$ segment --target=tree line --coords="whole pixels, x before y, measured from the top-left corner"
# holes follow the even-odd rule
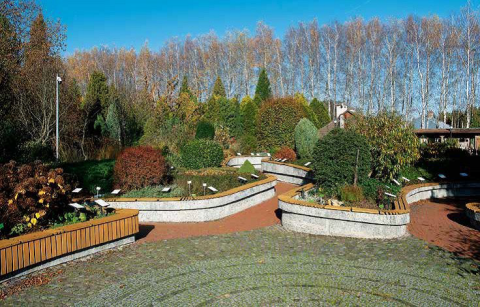
[[[469,3],[449,18],[409,16],[403,19],[390,18],[386,22],[376,18],[366,21],[358,17],[342,23],[335,21],[320,26],[316,20],[291,26],[282,39],[276,36],[273,28],[260,21],[252,35],[246,30],[229,31],[221,38],[213,32],[196,37],[172,38],[156,51],[150,49],[147,42],[138,53],[132,48],[98,47],[61,57],[65,46],[66,29],[61,23],[46,19],[34,0],[3,0],[0,7],[0,158],[21,156],[25,160],[48,154],[52,151],[55,126],[55,76],[58,72],[64,81],[60,88],[60,114],[61,154],[64,160],[110,157],[115,148],[145,143],[160,145],[177,152],[183,135],[191,136],[199,120],[206,120],[216,125],[216,137],[220,142],[231,143],[231,138],[242,138],[247,148],[254,148],[257,117],[262,102],[271,97],[292,97],[302,103],[302,112],[318,127],[330,120],[321,110],[326,106],[331,117],[334,103],[343,102],[363,113],[396,112],[408,120],[421,116],[423,128],[428,110],[436,111],[439,119],[458,127],[473,127],[479,123],[476,109],[479,68],[480,21],[478,12]]]

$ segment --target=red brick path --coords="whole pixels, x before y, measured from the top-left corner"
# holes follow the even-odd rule
[[[276,196],[258,205],[233,215],[217,221],[197,223],[162,223],[140,224],[140,242],[154,241],[168,239],[221,234],[251,230],[265,227],[281,223],[275,212],[278,208],[278,195],[296,187],[294,185],[280,182],[278,182],[275,188],[276,192]]]
[[[470,226],[468,219],[464,212],[465,204],[473,200],[461,199],[436,199],[438,200],[421,201],[411,206],[410,223],[407,230],[413,235],[428,242],[455,253],[460,256],[472,258],[480,261],[480,231],[476,230]]]

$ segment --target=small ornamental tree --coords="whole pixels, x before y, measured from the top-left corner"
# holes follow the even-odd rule
[[[272,97],[272,93],[270,85],[270,82],[267,75],[265,68],[263,68],[260,72],[255,92],[254,101],[259,108],[263,102]]]
[[[197,126],[195,138],[198,139],[206,139],[213,140],[215,135],[215,130],[214,126],[210,123],[206,121],[200,121]]]
[[[181,153],[181,157],[183,166],[189,169],[197,169],[211,167],[220,167],[223,160],[223,150],[221,146],[216,142],[210,140],[200,139],[199,140],[195,140],[188,143],[182,148]]]
[[[382,113],[376,116],[370,116],[364,117],[356,116],[354,120],[348,122],[347,129],[348,129],[365,136],[370,146],[373,163],[373,173],[374,177],[385,180],[391,179],[398,175],[403,167],[410,165],[417,161],[420,156],[419,145],[419,141],[413,130],[413,127],[405,122],[401,116],[393,114]]]
[[[294,147],[294,129],[299,120],[304,117],[304,110],[301,104],[297,102],[294,98],[288,97],[290,98],[282,98],[272,99],[265,101],[259,111],[257,125],[257,138],[259,145],[263,149],[267,150],[275,148],[279,148],[283,146]]]
[[[311,158],[313,154],[313,151],[318,140],[318,130],[312,122],[305,118],[302,118],[298,123],[295,128],[295,146],[297,153],[302,159],[307,158]]]
[[[245,103],[242,99],[241,109],[243,133],[244,136],[255,136],[256,132],[256,123],[257,119],[258,109],[255,103],[250,99],[248,99]]]
[[[330,116],[329,116],[327,107],[324,103],[319,101],[319,100],[315,98],[310,102],[310,107],[317,117],[319,126],[316,128],[321,128],[328,124],[331,120]]]
[[[255,169],[254,167],[249,160],[246,160],[240,168],[239,167],[238,173],[246,173],[250,174],[255,173]]]
[[[133,147],[127,148],[121,152],[116,161],[114,169],[114,186],[126,191],[136,189],[140,189],[146,187],[163,183],[167,170],[165,160],[160,150],[145,146],[146,147]]]
[[[366,180],[371,169],[371,158],[369,146],[365,137],[352,131],[348,131],[341,129],[334,129],[319,141],[314,150],[312,167],[314,171],[316,183],[331,193],[336,193],[341,186],[354,184],[356,176],[357,183],[361,184]]]

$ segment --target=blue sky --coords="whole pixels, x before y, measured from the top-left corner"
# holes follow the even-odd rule
[[[214,30],[221,37],[227,30],[238,29],[248,29],[253,33],[257,22],[261,20],[275,29],[276,35],[281,37],[288,27],[300,21],[311,21],[314,17],[322,24],[335,20],[344,21],[356,16],[361,16],[367,20],[376,16],[384,19],[388,17],[404,17],[411,13],[419,15],[436,14],[445,18],[465,5],[466,0],[405,0],[401,1],[381,0],[360,0],[290,1],[279,0],[257,1],[250,0],[236,1],[214,1],[210,0],[194,1],[189,0],[177,1],[128,0],[81,0],[62,1],[58,0],[38,0],[42,7],[45,15],[54,20],[59,19],[67,28],[67,55],[78,49],[89,49],[95,46],[104,45],[122,47],[135,47],[138,51],[147,39],[152,49],[157,50],[168,38],[176,36],[183,37],[188,34],[195,36]],[[480,0],[475,0],[471,2],[475,6],[480,5]]]

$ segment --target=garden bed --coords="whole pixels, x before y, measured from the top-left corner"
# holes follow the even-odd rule
[[[104,199],[114,208],[126,208],[139,210],[139,220],[142,222],[200,222],[217,220],[244,210],[250,207],[257,205],[266,200],[274,197],[275,193],[276,177],[267,175],[265,179],[260,180],[242,185],[216,194],[210,195],[191,197],[155,198],[129,198],[121,197]]]
[[[312,182],[313,180],[313,174],[310,168],[289,163],[285,163],[273,161],[266,159],[262,160],[262,171],[265,173],[275,175],[279,181],[300,185]]]
[[[82,257],[107,249],[134,242],[134,235],[139,232],[138,215],[138,210],[117,210],[116,214],[102,218],[32,233],[0,241],[0,279],[4,280],[28,274],[38,270]]]
[[[307,191],[314,188],[314,184],[309,184],[296,188],[279,197],[279,207],[282,211],[282,225],[286,228],[290,230],[320,235],[340,236],[366,238],[377,238],[388,239],[404,236],[407,232],[406,225],[410,222],[409,212],[406,210],[386,210],[362,208],[342,206],[322,205],[315,203],[299,200],[300,195],[302,190]]]
[[[222,192],[239,187],[246,183],[252,183],[266,178],[265,174],[258,172],[253,173],[259,178],[253,177],[251,173],[240,174],[236,168],[208,168],[199,170],[189,170],[179,171],[173,174],[168,184],[148,187],[137,190],[133,190],[121,195],[122,198],[163,198],[196,196],[209,195],[213,193],[208,187],[213,186],[218,192]],[[239,177],[246,179],[246,182],[240,182]],[[169,192],[164,192],[163,188],[170,188]],[[191,183],[190,188],[188,184],[189,180]],[[204,182],[206,185],[205,190],[203,186]]]
[[[466,214],[470,221],[471,225],[477,229],[478,230],[480,230],[480,203],[468,203],[466,206]]]
[[[360,208],[356,207],[321,205],[315,203],[299,200],[300,195],[302,190],[307,191],[315,187],[312,183],[292,190],[285,194],[279,196],[279,207],[282,211],[282,224],[285,228],[296,231],[314,234],[368,238],[381,238],[386,239],[400,237],[407,233],[406,225],[410,222],[410,204],[426,199],[452,197],[480,196],[480,182],[456,182],[454,183],[426,183],[406,186],[402,189],[394,204],[394,208],[390,210]]]

